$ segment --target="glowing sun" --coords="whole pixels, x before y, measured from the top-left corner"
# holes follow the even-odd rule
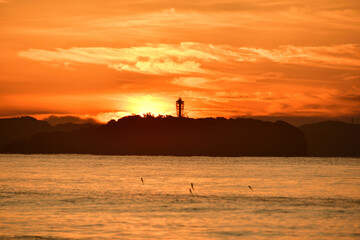
[[[175,101],[173,105],[169,101],[162,99],[157,98],[150,95],[149,95],[144,96],[130,97],[128,99],[128,104],[127,108],[129,113],[141,115],[148,113],[150,113],[156,116],[161,115],[174,115],[175,111]]]

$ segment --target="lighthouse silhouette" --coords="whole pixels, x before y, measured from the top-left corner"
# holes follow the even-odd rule
[[[176,105],[177,117],[180,118],[184,117],[184,102],[181,97],[176,101]]]

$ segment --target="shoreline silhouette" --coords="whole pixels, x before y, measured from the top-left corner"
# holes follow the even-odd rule
[[[113,155],[163,155],[186,156],[345,156],[360,156],[360,126],[332,121],[305,125],[298,128],[282,121],[272,122],[250,119],[203,118],[199,119],[181,118],[146,115],[143,117],[136,115],[110,121],[106,124],[75,124],[71,123],[52,126],[45,122],[31,117],[0,119],[0,153],[20,153],[24,154],[41,153],[45,154],[60,153],[94,154]]]

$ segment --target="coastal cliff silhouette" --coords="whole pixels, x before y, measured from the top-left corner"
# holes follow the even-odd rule
[[[136,115],[122,118],[116,121],[111,119],[107,124],[98,126],[90,124],[71,131],[65,131],[56,125],[52,130],[45,129],[29,138],[13,140],[3,144],[0,151],[4,153],[74,153],[130,155],[146,155],[211,156],[307,156],[305,136],[299,129],[285,122],[266,122],[258,120],[246,119],[204,118],[200,119],[168,117],[147,115],[143,117]]]

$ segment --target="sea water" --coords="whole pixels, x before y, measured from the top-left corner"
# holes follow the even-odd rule
[[[214,157],[115,156],[71,155],[0,155],[0,239],[209,239],[360,239],[360,158],[290,158],[238,157],[234,158]]]

